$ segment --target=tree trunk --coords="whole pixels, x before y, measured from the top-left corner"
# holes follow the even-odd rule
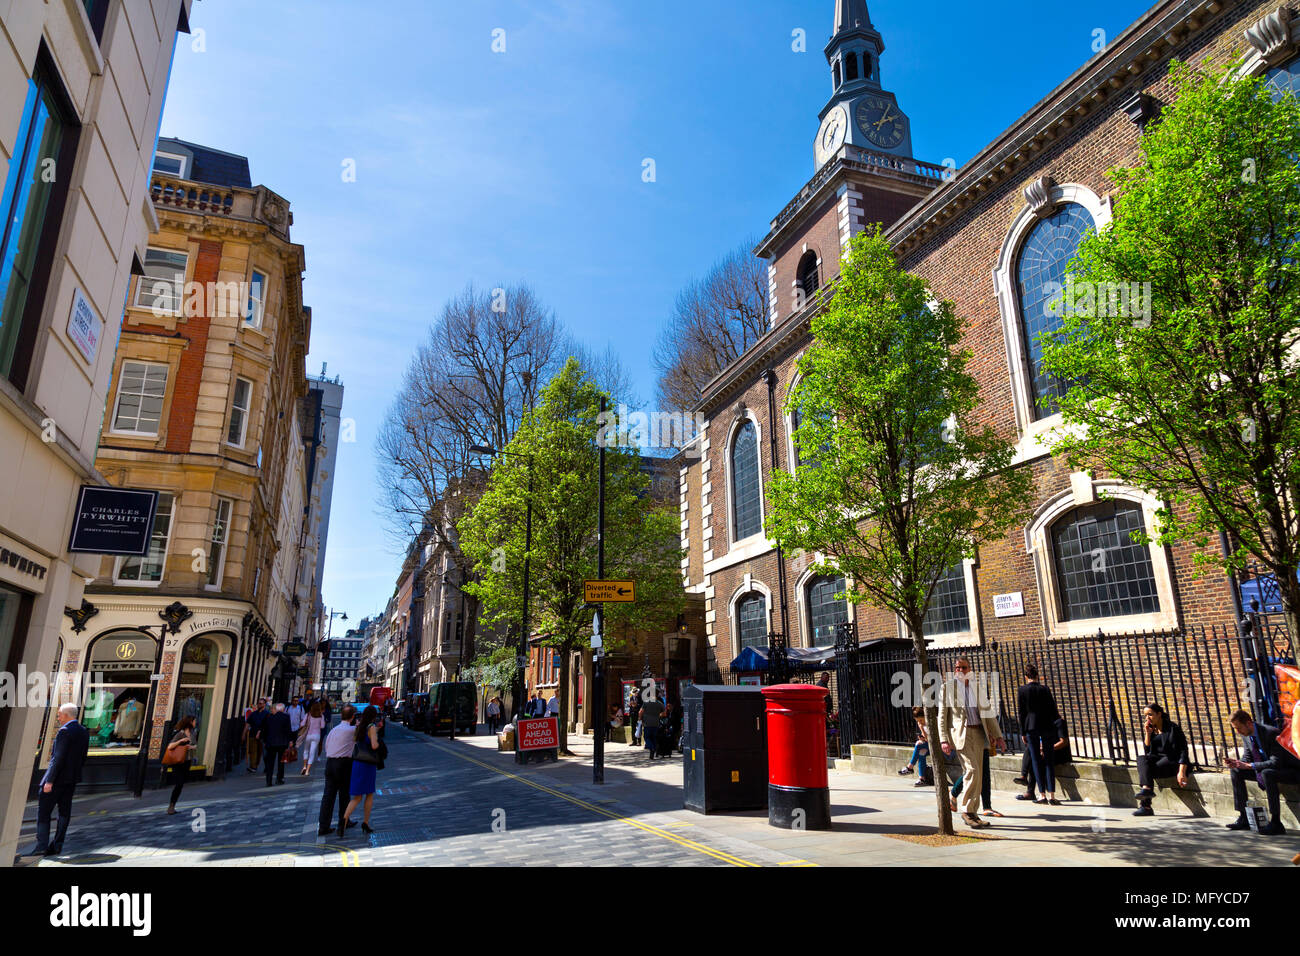
[[[909,631],[912,638],[921,675],[921,687],[914,688],[925,708],[926,725],[929,738],[930,761],[933,768],[938,818],[938,833],[945,835],[954,834],[945,756],[942,750],[937,706],[925,698],[923,689],[926,684],[930,668],[922,629],[920,625],[909,624]],[[942,674],[937,691],[942,695]]]

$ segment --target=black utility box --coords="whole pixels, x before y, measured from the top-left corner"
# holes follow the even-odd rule
[[[683,721],[684,807],[705,814],[725,810],[763,809],[767,807],[767,754],[765,701],[758,686],[692,685],[682,691]]]

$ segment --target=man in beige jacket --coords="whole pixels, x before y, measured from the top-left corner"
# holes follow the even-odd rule
[[[973,829],[990,826],[977,816],[982,788],[983,754],[990,744],[1001,753],[1005,744],[995,717],[996,705],[991,694],[983,694],[974,682],[969,659],[960,656],[955,663],[952,677],[944,683],[939,715],[941,746],[945,756],[958,752],[964,769],[962,796],[962,820]]]

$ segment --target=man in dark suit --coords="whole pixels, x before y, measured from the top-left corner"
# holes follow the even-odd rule
[[[1240,709],[1230,719],[1235,732],[1246,738],[1246,761],[1230,758],[1225,761],[1230,766],[1235,808],[1240,812],[1238,819],[1226,827],[1233,830],[1246,830],[1250,828],[1245,812],[1247,792],[1246,779],[1252,775],[1266,793],[1271,822],[1259,832],[1269,835],[1282,835],[1286,832],[1280,820],[1280,798],[1278,786],[1279,782],[1300,783],[1300,760],[1283,747],[1276,727],[1254,721],[1251,715]]]
[[[81,778],[81,771],[88,752],[89,731],[76,720],[77,704],[65,703],[57,710],[56,721],[59,727],[53,742],[49,763],[40,785],[38,808],[36,846],[26,855],[41,855],[54,856],[61,853],[70,820],[74,791]],[[58,810],[58,821],[53,843],[49,838],[52,813],[56,806]]]
[[[267,717],[260,734],[264,745],[266,785],[271,787],[273,771],[276,775],[275,783],[284,784],[284,764],[281,759],[285,751],[295,737],[290,718],[283,703],[277,703],[273,712]]]

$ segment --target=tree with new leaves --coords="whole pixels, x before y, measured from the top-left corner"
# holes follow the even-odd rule
[[[672,506],[649,496],[650,481],[626,435],[611,434],[600,417],[602,391],[573,357],[541,393],[540,400],[493,463],[486,491],[459,524],[462,550],[473,562],[476,581],[466,587],[482,604],[487,622],[513,625],[517,635],[521,619],[524,557],[530,557],[530,630],[541,636],[541,645],[561,650],[560,714],[568,715],[571,652],[591,646],[592,610],[585,604],[584,581],[597,578],[598,440],[606,443],[605,542],[605,577],[636,581],[636,603],[606,605],[606,622],[644,628],[676,615],[684,604],[680,575],[679,515]],[[532,500],[532,547],[525,552],[527,507]],[[567,754],[567,721],[561,720],[560,750]]]
[[[1056,300],[1065,325],[1045,346],[1044,362],[1049,372],[1073,385],[1059,403],[1064,422],[1052,446],[1076,468],[1099,469],[1151,492],[1167,504],[1157,512],[1156,542],[1194,541],[1197,564],[1242,569],[1251,558],[1277,576],[1293,649],[1300,648],[1300,512],[1300,232],[1300,104],[1290,95],[1280,96],[1261,78],[1236,78],[1232,68],[1210,73],[1176,62],[1170,68],[1177,97],[1141,135],[1141,163],[1109,173],[1118,190],[1111,225],[1083,241],[1073,266],[1073,280]],[[1222,528],[1231,538],[1227,556],[1208,546]],[[1135,299],[1142,292],[1142,310],[1114,306]],[[1130,289],[1127,297],[1101,291]]]
[[[844,574],[848,600],[889,609],[901,618],[912,640],[922,674],[930,674],[923,624],[937,580],[986,541],[1002,537],[1021,516],[1033,491],[1028,469],[1012,469],[1013,446],[986,424],[977,423],[978,387],[966,368],[971,354],[961,346],[962,325],[949,302],[934,302],[926,281],[901,270],[880,230],[855,236],[825,306],[810,319],[813,343],[798,362],[800,377],[787,402],[787,411],[798,416],[793,438],[800,462],[794,474],[773,473],[770,494],[773,536],[783,547],[826,556],[821,569]],[[940,833],[952,834],[943,759],[934,760]],[[925,699],[926,723],[933,748],[940,740],[936,701]]]

